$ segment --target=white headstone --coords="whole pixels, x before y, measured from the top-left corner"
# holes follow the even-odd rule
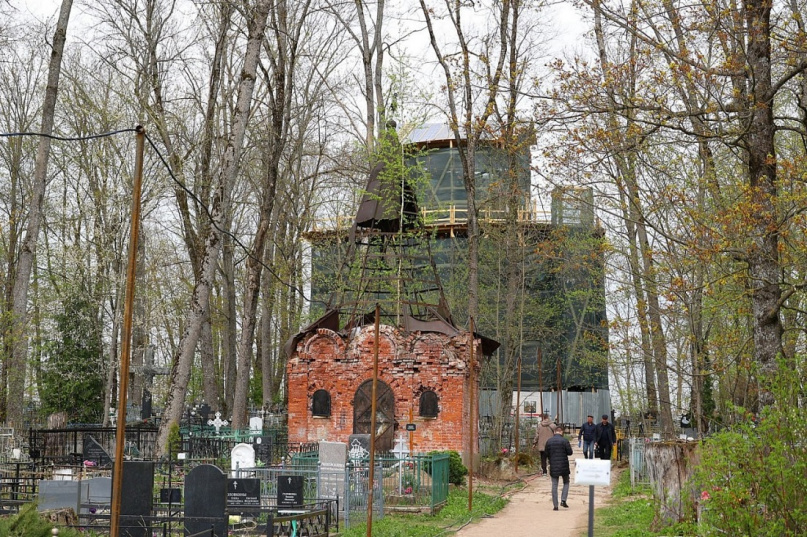
[[[231,450],[231,469],[235,476],[237,469],[254,468],[255,466],[255,454],[254,449],[251,444],[239,443]]]
[[[251,432],[261,432],[263,429],[263,419],[260,417],[252,417],[249,421],[249,428]]]

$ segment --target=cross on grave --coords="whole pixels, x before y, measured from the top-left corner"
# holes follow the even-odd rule
[[[132,372],[140,377],[141,401],[133,401],[135,404],[140,403],[141,419],[148,419],[151,417],[152,403],[152,395],[151,391],[153,386],[154,377],[158,375],[168,375],[169,371],[167,367],[162,367],[154,365],[154,348],[150,345],[143,348],[143,361],[142,365],[135,365],[131,367]],[[134,383],[129,389],[134,390],[137,388]],[[133,391],[132,396],[136,399],[137,394]]]
[[[228,420],[221,420],[221,412],[216,411],[215,416],[216,416],[215,420],[208,420],[208,425],[213,426],[216,430],[216,434],[219,434],[220,428],[229,424]]]

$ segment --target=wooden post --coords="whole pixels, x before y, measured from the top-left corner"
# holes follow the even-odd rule
[[[367,537],[371,537],[372,533],[374,487],[375,440],[376,434],[377,387],[378,373],[379,347],[380,323],[380,307],[377,302],[375,312],[374,335],[373,360],[373,371],[371,397],[371,419],[370,442],[369,473],[369,487],[370,491],[368,499],[367,526]]]
[[[514,470],[517,475],[518,467],[518,458],[520,447],[519,429],[520,419],[520,403],[521,381],[522,358],[519,354],[517,366],[517,373],[518,377],[517,382],[517,401],[515,415],[515,447]]]
[[[544,387],[543,388],[542,373],[542,351],[540,346],[537,351],[537,360],[539,380],[539,402],[540,406],[539,411],[540,416],[543,420],[544,409],[542,396]]]
[[[469,345],[470,350],[469,367],[469,419],[470,423],[468,469],[468,512],[472,511],[473,497],[473,480],[474,476],[473,465],[474,461],[475,421],[475,356],[474,333],[474,321],[472,316],[469,320],[469,336],[470,340]]]
[[[125,438],[126,410],[131,350],[133,306],[134,298],[136,261],[139,235],[141,197],[144,151],[145,129],[139,124],[136,128],[136,153],[133,183],[130,240],[121,342],[120,367],[120,376],[118,390],[118,416],[116,432],[116,440],[113,475],[110,521],[110,537],[118,537],[120,524],[119,520],[121,501]]]

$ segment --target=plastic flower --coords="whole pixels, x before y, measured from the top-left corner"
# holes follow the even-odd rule
[[[709,500],[710,498],[710,493],[709,495],[708,491],[702,491],[701,496],[701,500]]]

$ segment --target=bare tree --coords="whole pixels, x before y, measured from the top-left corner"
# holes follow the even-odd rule
[[[186,326],[182,336],[178,354],[175,358],[172,367],[168,397],[158,433],[157,447],[158,453],[165,453],[170,425],[178,423],[183,411],[185,394],[190,377],[193,360],[202,325],[209,307],[209,300],[221,245],[221,227],[224,217],[225,201],[230,195],[231,188],[239,169],[239,162],[252,103],[252,95],[255,85],[258,62],[271,2],[267,0],[261,0],[249,14],[249,33],[244,55],[244,63],[240,80],[236,108],[232,128],[217,181],[216,194],[210,211],[211,227],[205,240],[204,254],[200,264],[200,276],[192,295]]]
[[[52,52],[48,70],[48,81],[42,108],[41,137],[39,142],[34,173],[34,188],[28,216],[28,223],[17,263],[13,297],[12,317],[10,330],[12,351],[5,368],[8,372],[8,386],[6,401],[6,421],[13,426],[21,425],[23,406],[18,402],[23,401],[27,364],[28,340],[27,336],[28,308],[28,292],[42,217],[42,205],[47,183],[47,170],[53,129],[60,74],[68,23],[72,6],[72,0],[62,0],[52,46]]]

